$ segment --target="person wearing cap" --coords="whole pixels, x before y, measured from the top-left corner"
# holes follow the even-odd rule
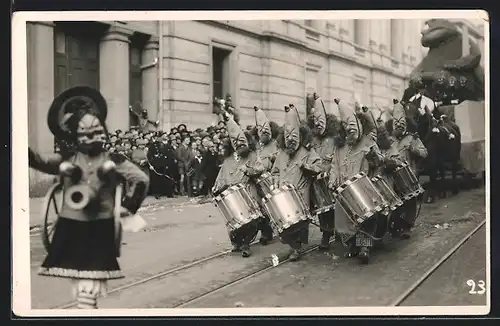
[[[191,141],[189,137],[184,137],[181,143],[176,150],[176,155],[178,163],[179,183],[179,191],[182,196],[188,195],[190,198],[191,194],[191,182],[189,174],[188,176],[189,166],[190,162],[194,159],[194,155],[191,146]]]
[[[214,196],[218,196],[226,189],[234,185],[241,184],[245,186],[253,198],[257,200],[257,193],[255,184],[250,181],[257,163],[257,157],[254,140],[250,133],[243,131],[230,114],[224,111],[224,117],[229,130],[230,142],[225,144],[224,160],[221,167],[212,190]],[[243,258],[251,255],[250,248],[250,244],[258,232],[258,221],[254,221],[236,230],[228,230],[230,239],[233,246],[232,252],[241,252]]]
[[[258,156],[262,164],[257,165],[256,167],[261,167],[261,170],[256,169],[256,174],[254,178],[259,177],[262,173],[270,171],[275,161],[278,152],[278,148],[275,140],[278,135],[278,127],[276,123],[271,123],[264,112],[256,106],[254,106],[255,116],[255,128],[253,125],[251,131],[258,142],[258,149],[257,147]],[[273,239],[273,231],[270,225],[270,218],[266,212],[265,208],[261,207],[261,209],[265,216],[260,224],[261,237],[259,241],[261,244],[265,245]],[[262,203],[261,199],[264,194],[260,194],[259,203],[260,205]]]
[[[320,157],[321,159],[321,172],[329,173],[336,146],[335,140],[337,119],[334,115],[327,114],[326,109],[322,100],[316,92],[314,92],[310,102],[311,103],[310,114],[308,121],[314,135],[313,140],[313,147]],[[319,249],[322,250],[328,250],[330,246],[330,239],[335,235],[334,228],[334,211],[332,210],[327,212],[323,213],[318,216],[322,233],[322,238]]]
[[[405,110],[399,101],[395,99],[393,101],[394,107],[391,119],[388,123],[389,128],[387,134],[392,133],[391,142],[394,149],[393,152],[397,153],[398,161],[394,162],[394,166],[390,168],[390,173],[403,163],[408,163],[418,179],[417,162],[427,157],[427,150],[418,136],[417,129],[412,120],[407,118]],[[402,212],[399,216],[400,218],[396,220],[396,228],[400,237],[404,239],[409,238],[411,234],[411,230],[415,223],[417,216],[417,197],[405,202],[402,208]]]
[[[148,142],[142,139],[138,139],[136,143],[137,143],[137,148],[132,151],[131,156],[131,161],[138,165],[148,176],[149,174],[149,166],[146,153],[145,150],[145,146]]]
[[[200,169],[203,175],[204,179],[203,185],[201,190],[201,194],[208,197],[213,186],[219,171],[218,164],[218,158],[217,145],[213,142],[207,137],[204,140],[203,144],[206,149],[203,153],[202,164]]]
[[[308,209],[310,205],[310,188],[314,178],[317,174],[321,172],[321,159],[312,146],[312,132],[305,121],[301,123],[298,111],[292,103],[289,106],[285,106],[285,122],[283,127],[283,131],[278,140],[280,147],[271,171],[279,187],[290,184],[294,186]],[[290,260],[295,261],[299,259],[303,245],[308,243],[309,229],[309,225],[307,225],[294,234],[280,235],[282,242],[289,245],[292,249]]]
[[[77,307],[81,309],[97,309],[97,299],[102,294],[106,294],[107,280],[123,278],[117,259],[120,255],[120,239],[119,216],[115,216],[115,193],[117,181],[122,181],[125,185],[125,196],[121,201],[122,214],[135,214],[140,207],[146,195],[149,179],[136,165],[120,156],[106,151],[103,146],[109,138],[105,122],[107,114],[107,104],[101,93],[93,88],[82,86],[78,86],[66,90],[54,99],[48,113],[48,125],[55,138],[73,144],[75,151],[67,156],[56,154],[42,156],[29,147],[29,165],[38,171],[60,176],[64,193],[74,186],[87,186],[91,202],[83,209],[78,209],[65,198],[60,209],[53,237],[39,272],[40,275],[69,279],[73,280],[73,290],[76,295]]]
[[[359,100],[354,98],[354,111],[350,110],[345,102],[335,98],[335,102],[338,106],[341,122],[338,127],[339,139],[330,170],[329,185],[331,189],[336,189],[346,181],[357,174],[363,172],[370,176],[382,165],[383,157],[376,143],[376,127],[368,111],[363,110]],[[374,217],[363,224],[361,228],[355,224],[339,205],[335,206],[335,225],[336,233],[347,248],[346,257],[358,256],[362,263],[368,263],[370,258],[370,250],[373,245],[378,223],[385,216],[377,213]]]

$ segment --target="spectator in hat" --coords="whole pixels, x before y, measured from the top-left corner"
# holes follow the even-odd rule
[[[194,155],[190,146],[191,141],[189,137],[185,137],[180,145],[176,151],[178,162],[178,169],[180,178],[179,183],[180,181],[180,188],[179,190],[181,195],[186,195],[186,192],[190,193],[190,188],[189,175],[187,174],[189,167],[190,162],[194,159]]]

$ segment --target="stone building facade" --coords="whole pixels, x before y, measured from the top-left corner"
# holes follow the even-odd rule
[[[406,77],[423,55],[420,44],[421,21],[416,20],[275,20],[268,21],[164,21],[162,37],[164,74],[163,93],[163,122],[165,126],[183,122],[195,126],[204,126],[213,119],[211,106],[213,97],[231,93],[234,104],[239,108],[243,123],[252,123],[253,105],[265,108],[272,119],[280,121],[284,115],[282,109],[285,104],[292,103],[303,110],[306,92],[315,91],[321,95],[329,109],[336,110],[332,104],[335,97],[350,101],[354,92],[358,93],[365,104],[387,106],[393,97],[400,97],[405,87]]]
[[[148,110],[151,121],[160,120],[160,129],[167,130],[174,125],[185,123],[192,128],[206,127],[217,118],[212,114],[214,97],[221,97],[228,93],[239,110],[243,124],[253,123],[253,106],[257,105],[266,110],[271,119],[281,122],[283,117],[283,106],[292,102],[304,112],[306,93],[315,91],[321,95],[328,110],[335,114],[334,98],[350,100],[356,92],[367,106],[388,106],[393,98],[399,98],[407,84],[407,75],[426,53],[420,44],[420,32],[423,26],[423,20],[389,20],[257,20],[235,21],[174,21],[42,22],[28,23],[27,32],[28,67],[28,93],[29,145],[43,153],[52,152],[54,141],[46,123],[47,112],[54,95],[69,87],[79,84],[88,84],[101,90],[109,105],[107,122],[110,130],[127,129],[134,121],[128,110],[130,105],[141,103],[143,108]],[[43,179],[40,173],[30,173],[30,183],[33,187]]]

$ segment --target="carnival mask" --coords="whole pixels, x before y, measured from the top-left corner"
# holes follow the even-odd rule
[[[298,137],[294,137],[291,135],[285,135],[285,152],[286,152],[290,155],[291,155],[295,154],[298,149],[300,145],[299,139]]]
[[[348,145],[352,145],[356,144],[359,139],[359,135],[357,130],[353,129],[348,129],[347,132],[346,142]]]
[[[96,155],[104,150],[104,146],[106,142],[107,138],[105,130],[103,126],[95,115],[89,114],[85,114],[78,123],[76,134],[78,147],[81,151],[90,155]]]

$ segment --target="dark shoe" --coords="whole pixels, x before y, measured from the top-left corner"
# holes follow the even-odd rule
[[[411,235],[411,231],[410,228],[403,228],[400,233],[399,235],[401,239],[409,239]]]
[[[246,250],[242,250],[242,257],[246,258],[251,256],[251,253],[249,249],[244,249]]]
[[[232,252],[241,252],[241,247],[237,245],[233,245],[233,247],[231,251]]]
[[[290,255],[289,257],[290,261],[298,261],[300,258],[300,254],[298,250],[296,249],[294,249]]]
[[[362,247],[358,255],[358,257],[360,260],[362,264],[368,264],[371,257],[370,253],[370,249],[367,247]]]
[[[249,245],[242,245],[241,248],[242,253],[242,257],[246,258],[251,256],[250,248]]]
[[[272,240],[273,239],[271,235],[271,237],[264,236],[260,236],[262,237],[259,239],[260,244],[264,246],[270,243]]]

